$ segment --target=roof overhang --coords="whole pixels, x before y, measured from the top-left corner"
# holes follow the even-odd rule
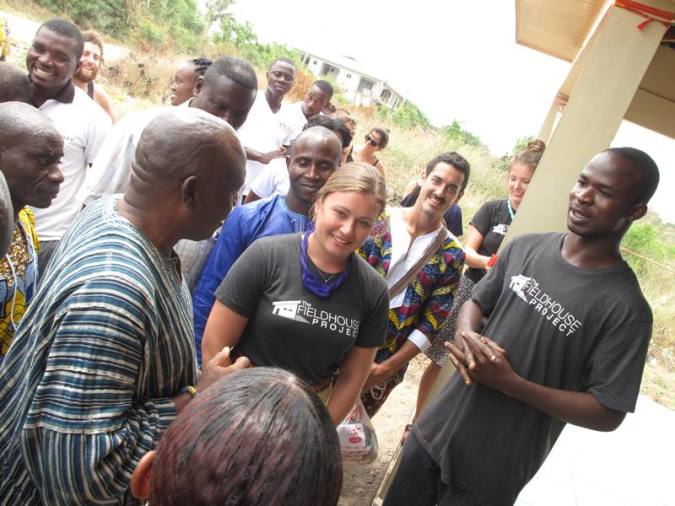
[[[516,0],[516,39],[517,43],[544,53],[573,63],[570,73],[558,92],[565,97],[570,95],[583,68],[588,51],[593,45],[603,19],[608,10],[616,2],[607,0]],[[675,50],[671,45],[664,43],[657,50],[625,115],[626,119],[675,139],[675,85]],[[669,12],[675,11],[675,0],[641,0],[641,3]],[[669,41],[673,37],[672,28],[662,40]]]

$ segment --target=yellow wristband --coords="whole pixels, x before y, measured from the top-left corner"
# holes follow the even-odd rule
[[[193,398],[197,397],[198,392],[196,388],[193,386],[189,385],[181,389],[181,393],[187,393]]]

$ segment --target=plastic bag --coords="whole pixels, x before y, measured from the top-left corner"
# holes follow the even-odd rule
[[[366,464],[373,462],[377,458],[378,452],[378,443],[376,433],[371,421],[367,414],[362,402],[359,400],[349,414],[342,423],[338,425],[337,430],[343,460],[353,462]]]

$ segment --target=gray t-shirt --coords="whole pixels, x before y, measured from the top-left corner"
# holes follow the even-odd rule
[[[513,369],[521,376],[533,382],[553,388],[590,393],[605,407],[624,412],[634,411],[652,328],[651,311],[641,292],[635,275],[625,263],[602,269],[580,269],[566,262],[560,253],[565,234],[532,234],[516,239],[505,248],[497,264],[472,291],[472,298],[488,318],[483,334],[493,339],[505,349]],[[433,460],[440,465],[442,481],[467,491],[489,505],[513,504],[521,489],[540,467],[566,424],[527,405],[480,384],[466,386],[456,374],[424,414],[415,428],[415,434]]]
[[[258,239],[242,254],[232,267],[216,292],[216,297],[226,306],[238,314],[250,318],[237,346],[237,353],[247,356],[254,365],[280,367],[293,372],[312,385],[320,385],[330,378],[338,369],[348,351],[354,346],[373,348],[383,344],[386,331],[388,307],[388,293],[385,281],[359,255],[353,255],[353,266],[346,280],[326,300],[316,296],[303,287],[300,260],[301,233]]]

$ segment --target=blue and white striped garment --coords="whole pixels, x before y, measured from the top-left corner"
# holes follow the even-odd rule
[[[0,504],[123,504],[131,499],[128,492],[130,476],[140,458],[154,447],[177,413],[170,397],[178,394],[182,387],[196,384],[197,374],[189,291],[178,273],[177,260],[164,258],[142,233],[116,212],[116,198],[107,196],[83,210],[64,237],[33,302],[24,317],[0,369]]]

